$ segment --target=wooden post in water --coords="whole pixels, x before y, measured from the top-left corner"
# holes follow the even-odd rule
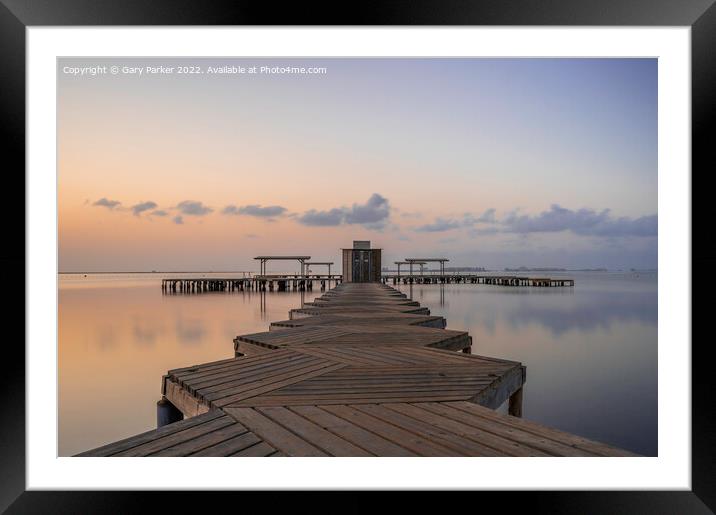
[[[469,336],[469,345],[466,347],[462,349],[462,353],[467,354],[471,354],[472,344],[472,336]]]
[[[183,413],[178,409],[164,396],[163,396],[157,403],[157,428],[160,428],[166,425],[183,420]]]
[[[523,391],[523,387],[521,387],[513,393],[509,398],[508,414],[514,416],[522,418],[522,407]]]

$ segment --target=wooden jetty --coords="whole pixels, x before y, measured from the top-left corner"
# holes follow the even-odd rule
[[[320,288],[324,289],[332,284],[339,284],[342,280],[342,274],[312,274],[308,275],[294,274],[274,274],[272,275],[254,275],[249,277],[233,278],[196,277],[192,278],[168,278],[162,279],[161,287],[162,291],[169,294],[184,293],[192,293],[246,291],[266,291],[313,290],[314,283],[320,283]]]
[[[629,452],[519,418],[526,367],[517,362],[470,354],[472,340],[466,332],[444,329],[446,322],[390,286],[379,283],[342,283],[302,309],[292,310],[289,320],[274,322],[267,332],[237,336],[234,358],[171,370],[162,378],[163,408],[175,410],[170,418],[185,418],[151,431],[88,451],[79,456],[580,456],[634,456]],[[493,411],[507,402],[509,415]]]
[[[447,274],[443,272],[438,274],[398,274],[384,274],[382,277],[382,283],[403,284],[479,284],[503,286],[555,287],[574,287],[574,279],[564,278],[535,277],[513,276],[499,276],[479,274]]]

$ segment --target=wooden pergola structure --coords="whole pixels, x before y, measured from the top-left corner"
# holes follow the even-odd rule
[[[420,265],[421,269],[421,276],[423,273],[423,268],[426,263],[425,261],[412,261],[414,262],[406,261],[395,261],[397,262],[393,262],[397,265],[398,269],[397,270],[397,275],[400,276],[400,269],[401,265],[409,265],[416,264]],[[412,267],[411,265],[410,271],[410,275],[412,275]]]
[[[440,266],[440,275],[444,275],[444,263],[450,260],[447,258],[405,258],[405,261],[410,264],[410,273],[412,276],[412,268],[413,264],[417,264],[431,262],[438,262]]]
[[[310,256],[258,256],[253,259],[260,261],[260,275],[266,275],[266,262],[274,260],[298,260],[301,266],[301,271],[300,275],[305,276],[306,265],[306,261],[312,257]]]
[[[330,278],[331,274],[331,266],[335,263],[333,262],[318,262],[315,261],[311,262],[307,262],[303,263],[307,266],[312,265],[321,265],[326,266],[327,264],[328,270],[328,275]]]

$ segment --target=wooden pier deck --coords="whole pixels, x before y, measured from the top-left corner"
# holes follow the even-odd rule
[[[86,452],[79,456],[628,456],[632,453],[524,420],[520,416],[525,367],[517,362],[469,354],[472,339],[466,332],[443,329],[445,319],[425,313],[413,314],[402,310],[417,307],[399,291],[379,283],[344,283],[315,300],[302,317],[274,323],[269,331],[236,337],[234,358],[171,370],[162,379],[162,394],[186,417],[182,421]],[[511,416],[493,411],[507,401]]]

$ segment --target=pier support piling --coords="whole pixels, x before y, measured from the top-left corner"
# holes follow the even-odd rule
[[[160,428],[166,425],[183,420],[183,413],[178,409],[168,400],[163,396],[157,403],[157,428]]]
[[[521,387],[517,390],[509,397],[508,414],[514,416],[522,418],[522,409],[523,391],[523,387]]]

